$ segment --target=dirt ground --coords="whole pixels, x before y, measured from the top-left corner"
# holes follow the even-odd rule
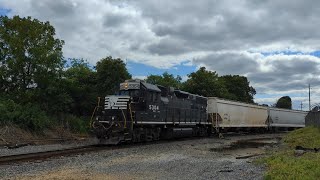
[[[253,159],[265,154],[269,149],[277,147],[283,134],[264,134],[262,135],[235,135],[225,136],[225,139],[219,139],[216,137],[184,140],[165,142],[143,145],[136,145],[115,150],[108,150],[69,157],[62,157],[34,163],[24,163],[16,165],[8,165],[0,167],[0,179],[65,179],[263,179],[263,175],[265,171],[265,167],[253,163]]]
[[[34,133],[29,132],[31,131],[27,131],[18,127],[14,125],[8,125],[0,126],[0,147],[3,146],[9,146],[23,144],[39,145],[40,144],[51,144],[59,142],[59,140],[75,140],[83,138],[85,138],[88,136],[82,136],[74,134],[67,130],[61,127],[57,127],[54,129],[48,129],[42,132]]]

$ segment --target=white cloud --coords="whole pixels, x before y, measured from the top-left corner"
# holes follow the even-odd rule
[[[42,21],[49,21],[56,29],[57,37],[66,41],[63,51],[65,57],[84,58],[93,64],[103,57],[111,55],[160,68],[168,69],[188,60],[193,60],[188,65],[204,66],[221,74],[239,74],[247,76],[258,93],[279,94],[287,93],[292,94],[298,93],[304,89],[306,84],[310,83],[318,88],[320,73],[318,72],[319,66],[319,58],[303,54],[314,51],[320,50],[320,31],[315,30],[320,26],[319,15],[320,1],[301,1],[297,0],[269,1],[257,1],[251,0],[237,1],[227,0],[223,1],[201,0],[197,1],[169,0],[158,1],[152,0],[133,1],[129,0],[120,1],[114,0],[94,0],[90,1],[78,0],[15,0],[0,0],[0,7],[11,9],[10,15],[31,16]],[[300,55],[288,55],[282,54],[263,56],[262,52],[282,52],[284,51],[301,51]],[[313,90],[320,95],[318,90]]]
[[[147,76],[133,76],[132,79],[138,79],[143,80],[147,79]]]

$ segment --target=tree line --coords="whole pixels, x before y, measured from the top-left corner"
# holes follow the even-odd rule
[[[200,67],[198,71],[188,74],[188,79],[184,82],[182,82],[182,78],[179,76],[173,77],[175,76],[166,72],[161,75],[151,75],[147,76],[146,81],[150,83],[155,84],[166,86],[170,86],[195,94],[201,95],[207,97],[218,97],[238,101],[249,103],[254,103],[253,99],[256,93],[255,89],[251,86],[250,87],[250,83],[246,77],[237,75],[228,75],[220,76],[214,71],[209,71],[204,67]]]
[[[41,131],[46,128],[56,125],[63,125],[73,130],[82,132],[87,130],[88,124],[88,120],[96,104],[97,97],[103,97],[109,94],[113,94],[119,87],[119,83],[132,77],[128,71],[125,64],[121,59],[108,56],[99,60],[93,67],[86,60],[80,59],[64,59],[62,51],[64,41],[55,37],[56,33],[54,27],[48,22],[42,22],[36,19],[29,17],[23,17],[15,16],[11,18],[4,16],[0,16],[0,124],[13,123],[25,128],[37,131]],[[188,92],[205,96],[215,96],[233,100],[252,103],[256,91],[250,84],[246,77],[237,75],[231,75],[219,76],[216,72],[207,70],[204,66],[198,70],[188,75],[188,79],[183,82],[180,76],[175,76],[166,72],[161,75],[149,75],[146,79],[147,82],[166,86],[171,86]]]
[[[93,68],[84,59],[71,59],[67,60],[63,57],[62,48],[65,42],[55,37],[55,28],[48,22],[42,22],[36,19],[29,17],[23,18],[16,16],[10,18],[2,15],[0,19],[0,124],[9,123],[13,123],[31,130],[40,131],[53,125],[60,125],[69,126],[72,130],[79,131],[86,131],[88,120],[96,104],[97,97],[112,93],[116,90],[118,84],[126,79],[130,79],[131,77],[126,68],[124,63],[121,59],[108,56],[98,61]]]

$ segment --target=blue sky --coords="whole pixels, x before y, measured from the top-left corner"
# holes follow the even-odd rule
[[[133,61],[134,60],[126,60],[128,61],[124,61],[128,70],[129,73],[134,77],[145,77],[149,75],[161,75],[165,72],[167,72],[176,76],[178,75],[182,77],[182,78],[187,76],[189,74],[196,71],[197,70],[197,66],[193,65],[189,60],[184,61],[179,64],[172,67],[166,69],[154,67],[149,65]],[[71,64],[71,58],[67,58],[65,67],[68,68]],[[91,62],[87,61],[90,68],[92,68],[96,65],[93,63],[89,63]]]
[[[0,7],[0,16],[4,16],[8,14],[8,12],[9,14],[11,10],[9,9],[5,9]]]
[[[175,76],[179,75],[179,76],[183,77],[193,72],[195,72],[197,67],[194,65],[190,64],[190,61],[183,61],[183,62],[168,69],[162,69],[151,66],[145,64],[139,63],[132,61],[127,61],[127,66],[129,73],[133,75],[134,76],[147,76],[152,74],[155,75],[161,75],[165,72],[169,72],[167,73],[172,74]]]

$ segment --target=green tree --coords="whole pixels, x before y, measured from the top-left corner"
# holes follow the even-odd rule
[[[91,115],[93,109],[96,103],[97,92],[96,91],[96,72],[91,69],[86,61],[82,59],[71,59],[71,66],[65,72],[65,82],[67,91],[69,95],[72,99],[72,103],[70,105],[70,112],[77,116],[87,116]]]
[[[222,84],[223,83],[226,88],[228,92],[228,93],[225,98],[249,103],[253,103],[253,97],[256,93],[255,89],[251,86],[249,85],[250,83],[247,79],[246,77],[237,75],[227,75],[219,77],[219,78]]]
[[[97,62],[96,66],[97,76],[97,87],[99,95],[99,96],[103,97],[109,94],[112,94],[116,92],[119,88],[119,84],[125,80],[131,78],[131,76],[128,72],[125,64],[120,58],[114,59],[110,56],[104,58]]]
[[[36,19],[32,19],[31,17],[23,18],[16,16],[9,18],[5,16],[0,16],[0,80],[1,84],[0,86],[1,90],[14,95],[15,98],[27,102],[33,98],[34,92],[31,90],[37,89],[43,91],[47,91],[56,81],[60,77],[64,63],[62,53],[62,47],[64,43],[63,41],[55,38],[55,29],[47,22],[41,22]]]
[[[290,97],[288,96],[284,96],[280,98],[279,98],[276,104],[275,103],[275,107],[279,108],[292,109],[292,102]]]
[[[168,72],[165,72],[161,75],[149,75],[146,80],[146,82],[153,84],[161,85],[164,86],[168,86],[178,88],[182,87],[181,86],[181,82],[182,78],[179,75],[175,77],[174,76],[173,74],[169,74]]]
[[[188,75],[189,79],[183,84],[183,90],[184,90],[191,93],[197,94],[208,97],[214,96],[217,97],[225,97],[227,92],[227,90],[224,85],[224,84],[219,81],[218,74],[215,72],[210,71],[205,68],[206,67],[201,67],[199,70]]]

